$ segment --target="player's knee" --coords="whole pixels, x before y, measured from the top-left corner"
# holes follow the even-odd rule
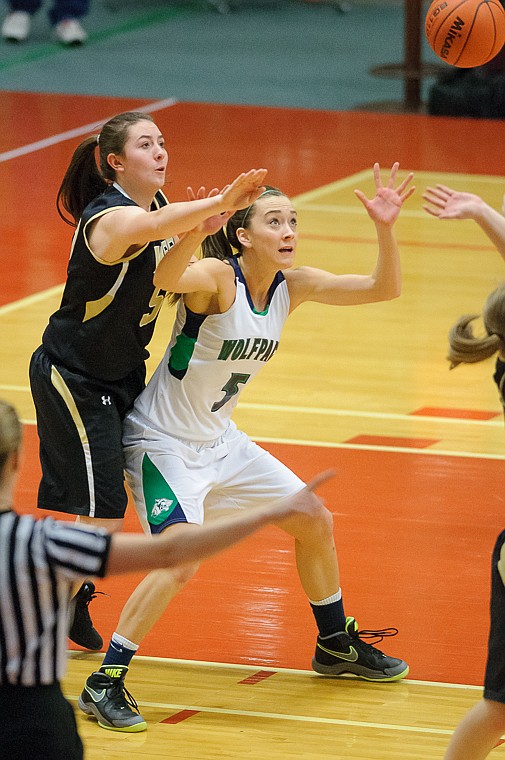
[[[195,574],[199,567],[199,563],[190,563],[166,569],[153,570],[150,575],[152,584],[162,591],[167,588],[177,591],[177,587],[182,588]]]
[[[331,539],[333,541],[333,517],[331,513],[317,497],[314,493],[309,493],[304,495],[304,510],[297,517],[295,521],[297,538],[319,542]]]

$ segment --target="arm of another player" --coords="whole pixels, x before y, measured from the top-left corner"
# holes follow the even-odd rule
[[[239,512],[234,515],[217,519],[201,526],[190,525],[182,526],[172,535],[169,529],[159,536],[149,537],[143,535],[119,533],[112,536],[107,570],[107,574],[124,573],[174,566],[202,560],[215,554],[245,538],[267,524],[274,523],[299,513],[306,513],[313,509],[314,501],[306,496],[335,475],[332,469],[319,474],[308,483],[305,488],[293,496],[282,499],[269,506]]]
[[[219,213],[209,217],[196,227],[183,235],[179,241],[163,258],[157,266],[154,276],[154,285],[159,288],[172,293],[183,293],[181,279],[185,273],[188,265],[206,237],[219,231],[227,222],[233,211]],[[203,186],[195,193],[192,188],[187,188],[189,200],[196,200],[206,197],[213,197],[220,192],[215,188],[207,194]]]
[[[387,185],[383,186],[380,174],[380,167],[377,162],[373,168],[376,191],[374,198],[368,199],[361,190],[355,190],[355,194],[363,204],[376,227],[378,243],[378,255],[373,272],[368,275],[349,274],[337,275],[321,270],[309,267],[302,267],[287,274],[293,308],[304,301],[314,301],[331,305],[352,305],[390,300],[399,296],[401,292],[401,271],[399,251],[393,232],[393,228],[403,204],[414,193],[415,187],[409,187],[413,174],[409,173],[396,189],[394,186],[399,164],[395,163],[392,168]]]
[[[126,253],[132,252],[149,242],[177,236],[194,229],[209,217],[246,207],[255,201],[264,189],[263,183],[266,175],[266,169],[253,169],[240,175],[220,193],[182,202],[171,203],[155,211],[147,211],[143,208],[130,206],[109,212],[95,222],[90,232],[89,242],[94,254],[105,261],[111,262],[120,260]]]
[[[460,192],[439,183],[435,187],[428,187],[423,195],[423,199],[428,202],[422,207],[431,215],[442,220],[450,220],[471,219],[477,223],[495,246],[501,257],[505,260],[505,216],[491,207],[478,195],[464,192]]]

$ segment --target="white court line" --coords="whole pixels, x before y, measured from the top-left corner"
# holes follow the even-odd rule
[[[447,729],[413,726],[398,724],[378,723],[366,721],[358,721],[293,714],[272,713],[248,710],[241,710],[195,705],[145,701],[141,700],[137,703],[143,706],[157,709],[182,711],[186,710],[214,714],[289,721],[368,728],[415,733],[439,735],[452,735],[453,729]],[[185,660],[161,657],[137,656],[136,660],[174,665],[193,666],[200,668],[213,668],[257,672],[263,670],[271,671],[277,674],[289,674],[320,679],[319,675],[311,671],[296,669],[270,667],[266,665],[253,665]],[[411,680],[405,678],[404,683],[422,686],[439,687],[459,690],[464,689],[482,692],[482,686]],[[81,653],[70,651],[70,659],[83,660]],[[86,659],[102,657],[101,653],[93,656],[86,653]],[[78,695],[66,695],[70,700],[77,701]]]
[[[300,204],[297,200],[297,206],[301,208],[305,211],[309,211],[333,214],[362,214],[363,207],[358,200],[356,206],[335,204],[305,203]],[[417,218],[429,220],[435,219],[422,210],[415,210],[402,207],[402,217],[407,216],[410,218]],[[304,236],[303,231],[300,234],[303,239]],[[371,236],[371,242],[376,242]],[[361,244],[361,239],[356,241]]]
[[[490,426],[504,428],[501,409],[495,413],[500,416],[500,420],[479,420],[463,418],[447,417],[379,412],[349,410],[328,408],[266,404],[261,404],[249,402],[240,402],[238,409],[248,409],[252,411],[264,411],[315,415],[345,417],[360,417],[370,419],[408,421],[406,422],[423,421],[437,422],[441,424],[455,424],[484,425],[486,428]]]
[[[358,187],[361,182],[373,179],[372,167],[363,170],[294,197],[299,206],[313,210],[323,210],[332,213],[338,212],[345,213],[351,213],[362,210],[361,204],[356,206],[344,205],[319,205],[313,202],[325,195],[340,189]],[[400,178],[412,170],[415,174],[414,181],[419,180],[428,181],[432,184],[448,184],[464,180],[466,186],[471,182],[497,185],[501,187],[505,187],[505,178],[489,175],[469,175],[460,173],[421,171],[406,169],[402,170],[400,166]],[[401,214],[416,217],[428,218],[425,212],[420,210],[414,211],[404,207]],[[384,179],[387,168],[382,167],[381,172]]]
[[[81,135],[91,133],[104,124],[111,116],[101,120],[54,135],[50,137],[0,154],[0,162],[11,160],[37,151],[65,141]],[[134,109],[143,113],[151,113],[171,106],[179,102],[174,98],[169,98]]]
[[[247,410],[261,412],[279,412],[285,414],[306,414],[311,416],[340,417],[401,421],[410,423],[423,422],[429,422],[442,425],[448,424],[459,425],[481,426],[485,428],[494,427],[502,429],[504,425],[500,410],[495,413],[500,416],[500,420],[484,420],[423,415],[413,415],[393,413],[374,412],[328,408],[318,408],[299,406],[262,404],[247,402],[239,403],[239,410]],[[18,392],[30,392],[29,385],[16,385],[0,384],[0,390],[6,390]]]
[[[226,663],[215,661],[205,661],[163,657],[159,656],[136,655],[134,660],[175,665],[203,667],[238,670],[248,670],[255,672],[265,670],[282,674],[286,673],[294,675],[307,676],[320,679],[320,675],[311,670],[271,666],[267,664],[253,665],[241,663]],[[412,679],[404,679],[400,682],[422,686],[477,690],[481,691],[483,687],[479,685],[457,684],[446,682],[427,681]],[[66,650],[69,660],[77,661],[84,660],[89,661],[94,659],[101,662],[104,653],[85,652],[78,650]]]
[[[63,284],[60,284],[31,295],[5,305],[0,306],[0,317],[17,310],[23,309],[31,305],[50,298],[59,293],[63,293]]]
[[[505,460],[505,454],[494,454],[487,452],[474,452],[455,450],[450,450],[380,445],[347,443],[328,441],[298,439],[258,436],[250,435],[251,439],[259,443],[326,448],[383,452],[461,458],[468,458],[494,460],[500,461]],[[31,426],[36,424],[35,419],[21,419],[22,425]],[[0,390],[8,386],[0,386]],[[27,393],[30,388],[26,388]]]
[[[445,450],[430,448],[421,448],[365,444],[358,444],[331,442],[327,442],[297,439],[286,439],[265,437],[251,436],[257,443],[264,443],[294,445],[312,447],[335,448],[370,451],[400,453],[433,456],[440,456],[496,460],[505,460],[505,454],[475,453],[476,452]]]
[[[405,732],[417,734],[452,735],[454,729],[442,729],[419,727],[397,724],[378,723],[365,721],[358,721],[293,714],[270,713],[257,711],[239,710],[183,704],[153,702],[137,700],[139,706],[165,710],[190,711],[212,714],[238,716],[249,718],[257,718],[305,723],[345,726]],[[78,696],[66,696],[70,699],[77,702]]]

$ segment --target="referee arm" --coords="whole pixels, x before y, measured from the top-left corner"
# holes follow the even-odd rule
[[[311,492],[335,475],[331,469],[318,475],[309,482],[306,487],[293,496],[284,498],[270,505],[214,520],[201,526],[191,525],[183,525],[173,534],[169,531],[148,539],[142,534],[112,534],[106,574],[116,574],[174,566],[201,560],[213,555],[245,538],[265,525],[278,522],[294,515],[308,511],[313,508],[314,502],[306,498],[308,492]]]

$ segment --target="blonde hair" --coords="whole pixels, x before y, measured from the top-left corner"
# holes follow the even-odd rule
[[[9,454],[17,450],[20,446],[22,435],[22,429],[20,421],[15,408],[10,404],[0,399],[0,478],[6,460]]]
[[[505,356],[505,340],[503,336],[505,332],[505,283],[498,287],[487,297],[483,309],[482,318],[486,334],[478,336],[474,334],[472,322],[480,316],[476,314],[463,315],[449,331],[449,351],[447,357],[451,364],[451,369],[462,363],[475,363],[491,357],[498,351]]]

